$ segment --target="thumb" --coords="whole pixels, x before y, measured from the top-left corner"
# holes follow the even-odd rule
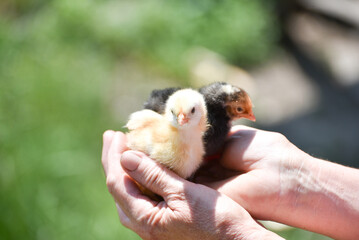
[[[154,161],[144,154],[140,152],[131,151],[127,151],[122,154],[121,160],[121,164],[123,168],[133,179],[146,188],[157,194],[161,196],[165,199],[170,195],[174,193],[178,193],[183,192],[183,188],[185,180],[181,178],[173,172],[157,162]]]

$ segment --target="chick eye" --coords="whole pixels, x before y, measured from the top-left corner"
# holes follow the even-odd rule
[[[195,112],[195,107],[193,107],[191,111],[192,114],[196,113]]]
[[[237,107],[236,111],[237,109],[237,112],[242,112],[244,110],[240,107]]]
[[[174,114],[174,112],[171,108],[171,113]]]

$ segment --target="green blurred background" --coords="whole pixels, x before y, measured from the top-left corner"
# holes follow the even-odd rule
[[[73,0],[1,0],[0,5],[0,215],[0,239],[139,239],[137,235],[121,226],[113,201],[105,185],[105,179],[100,161],[102,134],[106,129],[121,130],[128,116],[121,115],[121,108],[133,104],[123,96],[119,102],[116,89],[129,88],[135,93],[137,85],[130,82],[139,74],[147,84],[141,87],[150,89],[152,78],[167,79],[170,84],[191,86],[189,70],[188,52],[195,48],[202,47],[217,53],[230,63],[249,69],[265,62],[272,52],[280,48],[280,29],[275,9],[277,2],[265,0],[189,1],[171,1]],[[288,239],[325,239],[318,235],[300,230],[291,229],[279,233]],[[143,102],[147,96],[138,95],[139,102]]]

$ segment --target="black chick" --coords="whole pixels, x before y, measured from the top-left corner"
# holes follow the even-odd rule
[[[206,157],[208,157],[221,153],[227,136],[231,127],[231,121],[242,118],[246,118],[255,122],[255,118],[253,114],[251,101],[247,93],[243,89],[224,82],[216,82],[199,89],[199,92],[204,96],[208,113],[208,122],[210,126],[204,135]]]
[[[241,118],[246,118],[255,122],[255,118],[252,111],[252,103],[247,93],[243,89],[224,82],[215,82],[199,89],[199,91],[204,97],[208,113],[208,122],[210,126],[204,134],[205,156],[208,159],[214,157],[222,151],[226,138],[231,126],[231,121]],[[144,105],[144,109],[149,109],[162,114],[165,108],[165,104],[168,98],[175,92],[182,88],[166,88],[159,90],[153,90],[148,100]]]

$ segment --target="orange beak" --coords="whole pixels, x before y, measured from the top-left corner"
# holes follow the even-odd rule
[[[251,113],[247,113],[249,114],[243,117],[246,118],[254,122],[256,121],[256,118],[254,114],[252,113],[254,112],[249,112]]]
[[[181,112],[180,112],[177,117],[177,120],[178,122],[181,126],[187,123],[188,123],[188,119],[185,114],[184,114]]]

